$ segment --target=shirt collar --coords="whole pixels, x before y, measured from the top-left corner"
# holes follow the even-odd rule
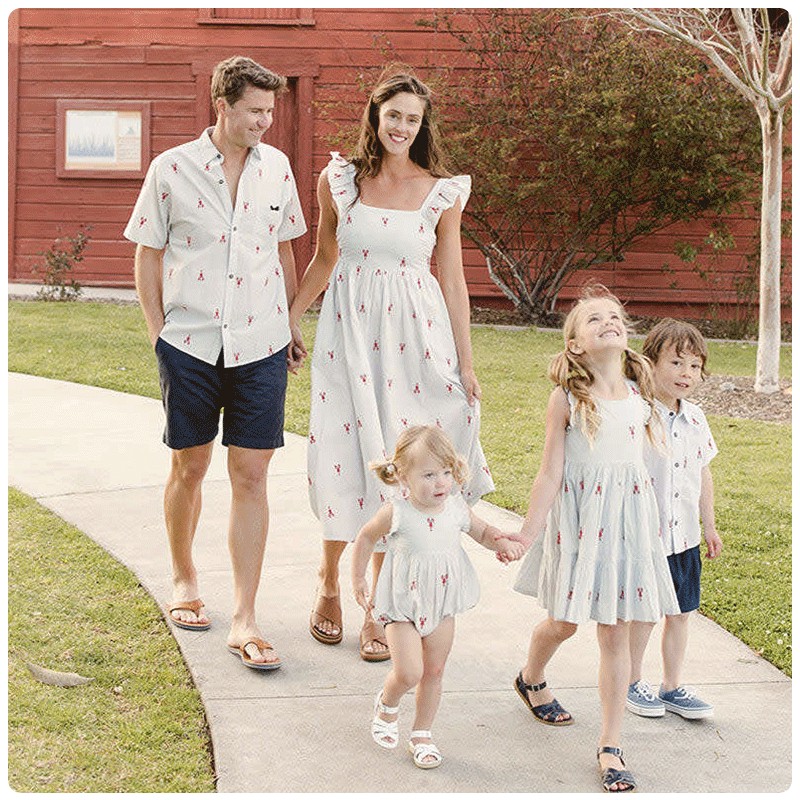
[[[223,155],[218,149],[211,138],[214,126],[207,128],[199,138],[200,158],[202,165],[205,166],[217,161],[221,163],[224,159]],[[248,156],[256,159],[261,160],[261,152],[260,148],[250,148]]]
[[[670,419],[676,419],[680,417],[687,418],[686,415],[687,407],[685,401],[679,398],[678,405],[678,411],[676,412],[666,406],[663,402],[656,398],[657,406],[663,418]]]

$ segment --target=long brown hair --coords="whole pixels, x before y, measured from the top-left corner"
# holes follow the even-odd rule
[[[582,354],[575,354],[570,350],[569,342],[577,338],[582,308],[587,302],[597,299],[607,299],[616,304],[624,325],[630,334],[631,323],[620,300],[601,284],[592,284],[584,288],[579,299],[571,309],[564,322],[563,330],[565,349],[552,359],[549,369],[549,378],[574,396],[576,403],[575,411],[584,434],[592,442],[600,424],[600,412],[590,390],[595,380],[587,361]],[[642,397],[650,406],[651,412],[646,428],[648,438],[655,447],[660,447],[661,436],[655,404],[655,385],[650,360],[627,347],[623,356],[623,373],[627,378],[636,382]]]
[[[451,176],[444,165],[444,155],[440,144],[438,130],[433,117],[431,89],[401,65],[389,65],[371,94],[362,116],[359,138],[354,151],[349,160],[356,168],[355,181],[358,198],[362,179],[376,176],[380,170],[383,154],[383,147],[378,139],[379,115],[380,106],[399,93],[410,93],[422,100],[423,114],[420,129],[408,152],[411,160],[437,178]]]

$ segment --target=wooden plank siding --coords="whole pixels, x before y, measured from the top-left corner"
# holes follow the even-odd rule
[[[245,54],[290,77],[291,92],[277,101],[286,106],[283,121],[266,138],[292,157],[310,233],[296,248],[299,274],[312,254],[317,217],[315,182],[336,144],[337,131],[358,121],[366,97],[359,86],[360,76],[370,76],[384,64],[387,47],[393,58],[414,65],[424,79],[430,64],[464,66],[457,42],[449,35],[418,26],[418,20],[432,18],[432,10],[399,8],[217,9],[176,8],[82,9],[22,8],[11,13],[9,24],[9,281],[32,280],[31,270],[56,237],[75,234],[81,225],[91,226],[91,240],[76,276],[84,285],[133,286],[133,246],[121,236],[140,187],[139,179],[56,178],[56,101],[60,99],[147,100],[150,104],[150,157],[197,136],[211,120],[207,82],[215,62],[234,54]],[[714,262],[715,282],[711,286],[673,253],[676,240],[700,247],[709,229],[702,221],[674,227],[637,244],[622,263],[602,265],[591,273],[629,301],[633,313],[666,313],[700,316],[710,303],[723,307],[735,298],[734,281],[741,275],[755,227],[756,213],[727,220],[737,243],[735,254],[724,254]],[[508,303],[489,277],[482,255],[465,241],[465,270],[473,304],[502,305]],[[574,275],[562,293],[568,301],[585,275]],[[786,287],[790,289],[790,247],[786,240]],[[791,188],[791,172],[786,164],[786,192]]]

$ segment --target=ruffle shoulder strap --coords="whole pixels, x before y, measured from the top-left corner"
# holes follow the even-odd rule
[[[471,177],[467,175],[459,175],[443,179],[438,182],[433,191],[426,201],[425,214],[437,223],[442,212],[454,205],[457,199],[461,199],[461,209],[465,207],[471,193]]]
[[[357,195],[354,178],[355,174],[355,166],[349,162],[337,152],[331,152],[331,158],[327,166],[327,174],[332,196],[339,212],[346,210],[355,200]]]
[[[392,535],[397,532],[401,525],[401,519],[403,512],[403,507],[407,503],[400,493],[394,492],[390,498],[390,502],[392,507],[392,519],[390,529],[388,535]]]

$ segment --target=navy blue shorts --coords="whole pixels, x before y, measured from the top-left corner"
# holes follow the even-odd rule
[[[681,613],[687,613],[699,608],[700,600],[700,588],[701,564],[700,545],[685,551],[667,556],[668,561]]]
[[[283,446],[284,407],[287,382],[287,348],[267,358],[235,367],[224,367],[222,353],[216,365],[212,365],[182,351],[159,338],[155,345],[163,404],[166,416],[163,440],[168,447],[178,450],[209,443],[216,438],[219,428],[220,411],[224,408],[222,444],[251,449],[273,449]]]

